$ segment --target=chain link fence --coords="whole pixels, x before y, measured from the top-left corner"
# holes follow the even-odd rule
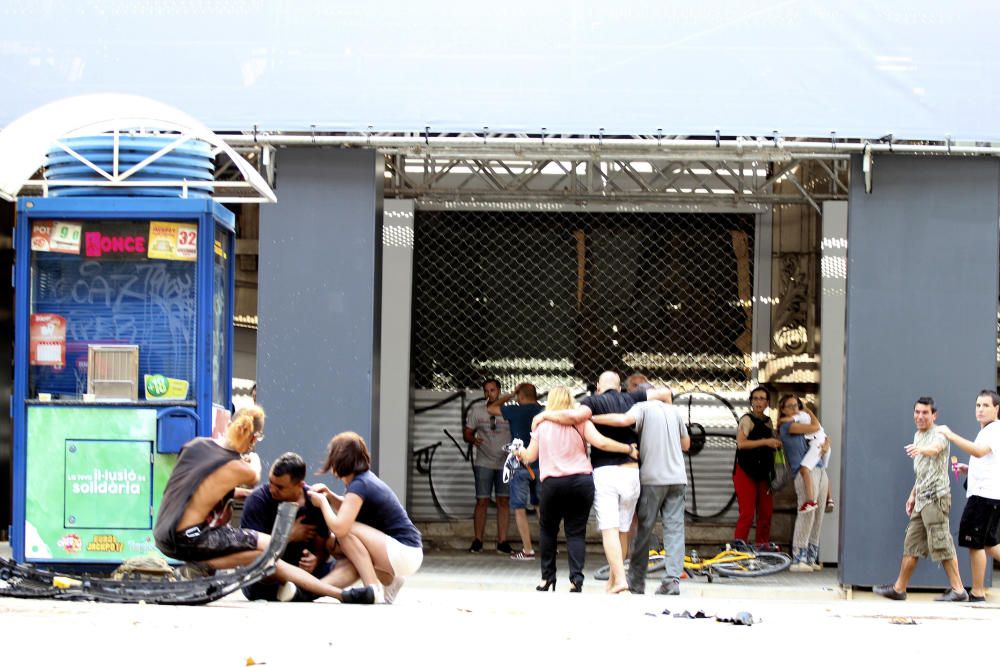
[[[474,501],[470,452],[460,439],[465,407],[482,396],[477,389],[484,378],[497,377],[506,390],[523,381],[533,382],[541,392],[563,383],[580,395],[607,368],[622,374],[642,373],[655,383],[670,383],[693,435],[701,435],[701,445],[686,458],[689,481],[686,511],[694,519],[732,521],[733,497],[731,475],[737,415],[746,407],[730,399],[742,400],[750,381],[754,223],[753,215],[670,213],[553,213],[518,211],[418,211],[415,221],[412,373],[414,378],[413,470],[409,511],[417,518],[470,518]]]
[[[578,213],[451,211],[418,211],[415,222],[413,357],[414,388],[442,390],[479,386],[484,377],[498,377],[506,388],[522,381],[532,381],[542,391],[559,384],[582,388],[606,369],[617,369],[623,376],[639,371],[655,382],[669,382],[677,392],[697,389],[725,393],[745,391],[750,377],[754,227],[753,214],[635,213]]]

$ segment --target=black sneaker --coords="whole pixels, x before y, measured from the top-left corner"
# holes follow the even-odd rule
[[[906,600],[907,596],[906,591],[902,592],[896,591],[893,584],[886,584],[884,585],[877,585],[873,587],[873,593],[892,600]]]
[[[341,603],[345,604],[366,604],[370,605],[375,603],[375,592],[373,586],[365,586],[346,589],[342,591]]]
[[[478,539],[474,539],[468,551],[471,553],[478,553],[482,552],[483,545],[482,541]]]
[[[729,548],[735,551],[744,552],[752,552],[753,548],[748,543],[743,540],[737,539],[733,539],[729,544]]]
[[[506,541],[502,542],[498,542],[496,548],[497,552],[507,554],[512,554],[513,550],[509,542]]]

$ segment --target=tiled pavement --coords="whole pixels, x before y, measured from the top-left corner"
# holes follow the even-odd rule
[[[714,663],[739,659],[744,654],[785,661],[790,655],[809,655],[821,665],[863,660],[865,664],[942,664],[953,661],[965,636],[985,636],[1000,620],[1000,605],[934,603],[930,592],[911,595],[907,602],[891,602],[864,592],[843,600],[833,567],[818,573],[785,573],[757,579],[684,582],[680,597],[602,595],[602,582],[587,578],[583,595],[568,594],[563,554],[557,593],[541,595],[532,590],[538,579],[539,562],[516,562],[501,554],[430,551],[420,572],[410,578],[394,606],[346,607],[326,600],[313,604],[250,603],[237,593],[205,607],[98,604],[0,598],[0,631],[5,665],[35,664],[49,652],[76,667],[140,663],[147,667],[189,665],[290,665],[359,662],[390,665],[421,661],[443,666],[476,664],[484,667],[552,657],[601,665],[621,661],[626,656],[649,660],[663,659],[665,648],[674,658]],[[744,613],[752,615],[752,629],[717,622]],[[497,650],[483,650],[487,635],[509,640]],[[599,555],[588,555],[588,572],[604,563]],[[707,620],[686,620],[685,613],[705,612]]]
[[[412,586],[442,588],[462,588],[503,591],[519,591],[530,590],[539,582],[539,561],[512,561],[508,555],[485,550],[480,554],[451,551],[432,551],[427,553],[419,574],[412,581]],[[748,579],[715,579],[710,584],[703,578],[681,582],[685,594],[707,597],[753,597],[772,594],[777,587],[782,590],[781,596],[835,599],[842,596],[835,568],[829,567],[820,572],[808,573],[784,572],[764,577]],[[584,592],[603,593],[604,582],[593,579],[592,572],[607,562],[602,557],[588,552]],[[560,588],[567,585],[568,573],[564,552],[557,561]],[[657,585],[654,573],[650,578],[647,587],[650,593]]]
[[[420,573],[408,580],[407,589],[451,591],[470,590],[519,593],[533,590],[540,578],[538,561],[514,561],[507,555],[485,548],[482,553],[474,554],[463,551],[427,551]],[[710,583],[703,577],[682,581],[683,596],[719,599],[760,599],[777,598],[789,600],[816,601],[875,597],[867,589],[857,590],[840,586],[836,566],[827,566],[823,571],[808,573],[784,572],[763,577],[746,579],[716,578]],[[584,594],[603,594],[604,582],[594,579],[593,571],[606,563],[600,554],[588,552]],[[559,590],[568,588],[568,572],[564,553],[560,553],[557,563]],[[647,592],[651,593],[658,584],[658,574],[652,574],[647,584]],[[911,592],[911,598],[931,600],[933,592]],[[0,543],[0,556],[10,558],[9,543]],[[990,601],[1000,601],[1000,589],[994,587],[989,595]],[[999,580],[994,572],[994,582]]]

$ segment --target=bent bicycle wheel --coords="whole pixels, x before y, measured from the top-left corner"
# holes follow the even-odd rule
[[[607,581],[610,576],[610,564],[606,564],[596,570],[595,570],[592,576],[595,580],[602,581]],[[627,567],[627,561],[626,563],[626,569]]]
[[[788,569],[793,559],[788,554],[780,553],[758,553],[752,557],[744,559],[737,559],[712,565],[712,570],[725,577],[760,577],[778,573]]]
[[[647,574],[665,570],[665,559],[664,555],[658,554],[649,557],[647,569]]]
[[[663,570],[665,567],[665,559],[663,555],[659,554],[650,555],[647,566],[647,574],[649,574]],[[604,581],[608,580],[610,576],[610,565],[606,564],[594,571],[593,576],[594,580]],[[626,573],[629,571],[630,561],[626,558],[624,565]]]
[[[706,521],[722,517],[732,510],[735,503],[735,495],[732,478],[733,462],[736,450],[736,432],[738,424],[738,416],[733,406],[726,398],[714,393],[702,391],[691,391],[677,394],[674,398],[674,405],[680,409],[687,425],[691,441],[691,448],[684,456],[688,482],[685,497],[685,514],[692,519]]]

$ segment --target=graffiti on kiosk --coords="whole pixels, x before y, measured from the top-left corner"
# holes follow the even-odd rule
[[[66,334],[68,341],[115,341],[146,346],[153,340],[166,341],[171,348],[162,350],[166,356],[183,357],[193,344],[196,311],[194,270],[187,265],[182,268],[160,261],[132,263],[85,261],[55,281],[45,296],[46,307],[67,317]],[[86,366],[74,369],[83,385],[86,381]],[[88,307],[87,316],[75,316],[77,307]],[[161,342],[155,347],[163,349]]]

